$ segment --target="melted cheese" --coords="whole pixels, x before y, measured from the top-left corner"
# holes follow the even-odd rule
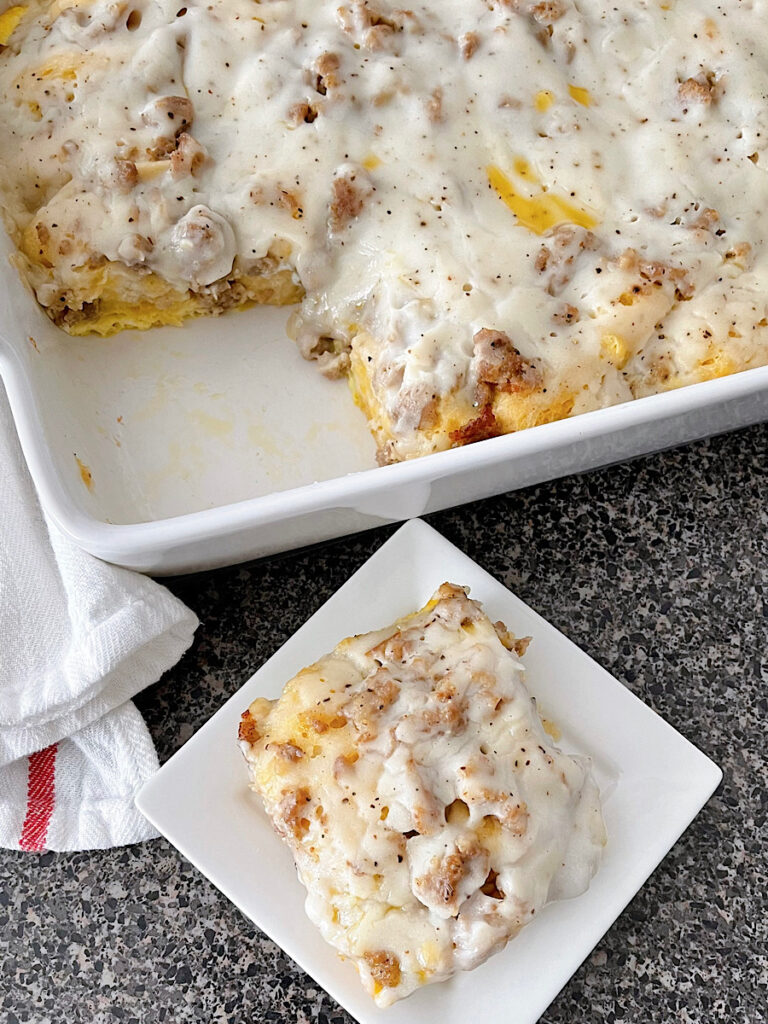
[[[366,404],[389,431],[390,458],[406,457],[452,443],[447,430],[425,430],[430,401],[456,396],[450,407],[477,407],[478,360],[474,340],[481,330],[502,331],[541,375],[537,390],[507,429],[764,363],[768,360],[768,255],[764,212],[768,205],[768,0],[686,0],[554,1],[417,0],[406,10],[391,0],[132,0],[36,0],[1,15],[0,138],[6,165],[0,184],[9,228],[23,248],[25,272],[57,322],[120,326],[125,320],[99,312],[103,261],[129,269],[139,282],[151,273],[177,291],[169,319],[240,302],[227,291],[231,278],[269,271],[295,275],[281,302],[303,297],[291,327],[303,352],[340,371],[362,335],[376,339],[366,359]],[[198,163],[170,156],[181,121],[170,121],[164,104],[172,96],[190,103],[185,131],[199,149]],[[605,337],[622,338],[622,359],[605,358]],[[139,323],[163,322],[163,308],[141,314]],[[493,382],[499,396],[514,391],[514,380]]]
[[[278,831],[292,848],[301,880],[307,888],[306,912],[330,943],[355,963],[366,987],[381,1007],[410,994],[415,988],[476,966],[505,945],[548,901],[582,893],[596,869],[605,839],[597,790],[586,759],[561,753],[549,737],[523,684],[524,667],[514,649],[526,646],[492,623],[462,589],[445,583],[423,610],[386,629],[344,640],[333,652],[289,681],[279,701],[256,700],[243,717],[240,736],[254,787]]]
[[[540,235],[559,225],[571,223],[586,228],[594,228],[598,222],[594,216],[579,208],[554,192],[541,190],[527,196],[520,193],[505,174],[496,166],[488,166],[487,171],[489,181],[502,200],[515,215],[519,223],[535,234]],[[526,162],[516,161],[515,171],[523,180],[539,184]]]
[[[0,16],[0,45],[6,44],[23,17],[26,10],[26,6],[9,6]]]

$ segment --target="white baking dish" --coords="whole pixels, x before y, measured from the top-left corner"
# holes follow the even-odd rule
[[[613,462],[768,418],[768,366],[398,465],[376,468],[373,443],[344,383],[326,381],[302,359],[284,333],[285,311],[258,309],[141,334],[131,331],[110,339],[72,339],[52,325],[7,262],[11,243],[3,236],[0,247],[0,367],[27,462],[46,511],[81,547],[110,562],[159,574],[185,572],[232,563],[369,528]]]

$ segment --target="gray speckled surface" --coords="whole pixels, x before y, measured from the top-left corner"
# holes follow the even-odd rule
[[[559,481],[431,517],[431,523],[574,640],[723,767],[726,776],[719,791],[545,1014],[547,1024],[589,1021],[664,1024],[671,1022],[768,1023],[767,766],[765,750],[768,682],[768,427],[763,426],[589,475]],[[163,840],[137,847],[75,855],[0,853],[0,1019],[4,1024],[78,1022],[309,1022],[349,1024],[350,1019]],[[164,761],[368,556],[392,530],[384,530],[273,560],[171,581],[170,587],[199,613],[203,623],[193,648],[179,665],[139,700]]]

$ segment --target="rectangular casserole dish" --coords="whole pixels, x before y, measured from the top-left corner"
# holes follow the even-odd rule
[[[115,564],[159,575],[194,571],[243,561],[412,517],[618,461],[768,418],[768,365],[396,465],[376,467],[374,445],[344,381],[324,381],[284,334],[285,312],[264,307],[144,333],[126,332],[108,339],[68,337],[47,319],[8,261],[12,246],[5,233],[0,241],[0,368],[24,454],[45,511],[61,530],[85,550]]]

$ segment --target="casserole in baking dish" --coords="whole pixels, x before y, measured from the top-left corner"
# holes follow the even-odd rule
[[[513,0],[418,2],[405,11],[389,0],[170,3],[166,0],[34,0],[7,8],[0,18],[0,89],[5,170],[0,189],[20,271],[53,321],[72,334],[142,328],[261,302],[299,303],[290,328],[304,354],[330,374],[346,374],[373,430],[380,462],[397,461],[760,365],[768,361],[765,145],[768,84],[768,15],[763,0],[724,7],[713,0],[631,3]]]

